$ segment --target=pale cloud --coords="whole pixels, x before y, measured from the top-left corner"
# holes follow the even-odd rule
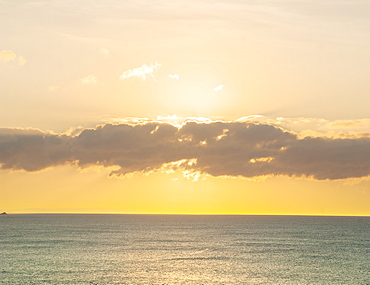
[[[225,85],[218,85],[217,87],[213,88],[213,91],[217,92],[218,91],[222,90],[224,86]]]
[[[258,122],[262,120],[265,120],[263,119],[267,117],[265,117],[261,115],[252,115],[248,116],[242,117],[236,120],[236,122]]]
[[[0,52],[0,60],[3,61],[10,61],[16,59],[17,55],[14,52],[6,50],[4,50]]]
[[[172,79],[179,80],[180,78],[178,74],[169,74],[168,77]]]
[[[365,133],[370,133],[370,119],[364,118],[365,119],[345,120],[337,120],[331,121],[326,119],[320,118],[307,118],[303,117],[293,118],[287,118],[279,117],[275,119],[271,119],[263,116],[262,121],[268,123],[283,127],[283,128],[295,131],[302,137],[308,137],[306,136],[317,137],[342,138],[349,137],[363,137]]]
[[[160,68],[161,66],[162,65],[157,62],[153,63],[155,64],[147,65],[145,64],[140,67],[125,71],[126,72],[123,72],[119,78],[122,80],[127,79],[133,77],[138,77],[144,80],[148,78],[149,77],[154,77],[154,72]]]
[[[26,60],[23,56],[19,55],[18,56],[13,52],[8,50],[4,50],[0,52],[0,61],[10,61],[17,60],[18,65],[19,65],[23,66],[26,62]]]
[[[48,91],[50,91],[51,92],[56,90],[60,88],[59,87],[58,85],[52,85],[48,87]]]
[[[326,123],[328,128],[337,129],[360,129],[365,128],[370,129],[370,119],[364,118],[365,119],[347,120],[338,120]]]
[[[199,181],[199,180],[201,177],[202,176],[200,172],[198,171],[194,171],[196,172],[192,171],[186,170],[182,172],[184,178],[185,178],[194,182]],[[206,180],[206,179],[204,176],[202,180]]]
[[[320,118],[294,117],[286,118],[282,117],[272,118],[260,115],[254,115],[252,116],[243,117],[236,120],[238,122],[249,122],[270,124],[276,126],[295,132],[301,138],[308,137],[349,138],[370,137],[370,119],[367,118],[350,120],[337,120],[331,121],[326,119]]]
[[[22,56],[18,56],[18,64],[22,66],[28,61]]]
[[[97,77],[93,75],[89,75],[81,79],[80,80],[82,84],[91,85],[93,85],[97,84]]]
[[[104,55],[109,55],[110,51],[108,49],[101,47],[103,48],[100,48],[99,52]]]
[[[186,178],[196,181],[203,176],[210,175],[216,177],[240,177],[257,180],[261,177],[276,176],[290,176],[321,180],[329,180],[365,178],[370,176],[370,137],[357,137],[342,139],[315,137],[301,138],[294,133],[268,123],[240,122],[214,122],[204,123],[189,121],[180,126],[148,120],[137,124],[105,124],[92,129],[80,129],[74,134],[56,134],[29,129],[0,129],[0,166],[4,169],[36,171],[65,164],[77,165],[82,168],[100,166],[112,169],[111,176],[125,176],[138,172],[148,174],[158,171],[169,173],[180,170]]]

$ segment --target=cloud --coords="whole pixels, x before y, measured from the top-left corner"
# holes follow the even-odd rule
[[[69,144],[70,138],[66,136],[50,134],[34,129],[10,129],[4,128],[0,130],[0,163],[3,169],[23,170],[32,172],[54,166],[61,165],[71,162],[73,159]]]
[[[287,118],[279,117],[275,119],[260,115],[254,115],[252,116],[243,117],[236,120],[238,122],[249,122],[270,124],[276,126],[292,131],[296,132],[300,138],[310,137],[335,138],[351,138],[370,137],[370,119],[367,118],[350,120],[337,120],[331,121],[321,118],[293,117]]]
[[[148,78],[148,76],[153,77],[154,77],[153,73],[161,67],[161,66],[162,65],[157,62],[156,62],[153,64],[149,65],[149,66],[145,64],[140,67],[125,71],[126,72],[123,72],[119,78],[122,80],[127,79],[133,77],[138,77],[144,80]]]
[[[108,49],[101,47],[103,48],[100,48],[99,52],[104,55],[109,55],[110,51]]]
[[[179,80],[180,78],[178,74],[169,74],[168,76],[169,78]]]
[[[356,129],[365,128],[370,129],[370,119],[364,118],[365,119],[349,120],[337,120],[332,122],[328,122],[327,124],[328,128],[337,129],[341,129],[345,128]]]
[[[89,75],[81,79],[80,80],[82,84],[91,85],[93,85],[97,84],[97,77],[92,75]]]
[[[370,175],[370,138],[364,137],[348,139],[315,138],[311,137],[300,139],[296,134],[266,123],[240,122],[216,122],[202,123],[190,121],[180,126],[154,121],[148,121],[136,124],[105,124],[92,129],[84,129],[75,134],[52,134],[38,130],[26,129],[0,129],[0,164],[3,169],[34,171],[65,164],[73,164],[83,168],[93,166],[113,167],[117,169],[111,172],[111,176],[122,176],[136,172],[149,173],[155,171],[181,170],[194,180],[203,175],[255,178],[266,176],[284,176],[309,177],[320,180],[331,180],[366,177]]]
[[[14,52],[6,50],[4,50],[0,52],[0,60],[5,61],[10,61],[16,59],[17,55]]]
[[[224,86],[225,85],[218,85],[217,87],[213,88],[213,91],[217,92],[218,91],[222,90]]]
[[[26,62],[26,60],[23,56],[19,55],[17,56],[14,52],[7,50],[2,50],[0,53],[0,61],[10,61],[17,60],[18,65],[19,65],[23,66]]]
[[[58,85],[52,85],[48,87],[48,91],[51,92],[56,90],[60,88],[59,87]]]
[[[24,66],[23,65],[28,61],[22,56],[18,56],[18,65]]]

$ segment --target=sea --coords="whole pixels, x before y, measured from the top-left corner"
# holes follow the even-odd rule
[[[134,284],[156,284],[160,285],[179,284],[275,284],[287,284],[292,285],[315,284],[336,285],[343,284],[370,285],[370,217],[273,216],[173,215],[47,214],[15,214],[0,216],[0,284]]]

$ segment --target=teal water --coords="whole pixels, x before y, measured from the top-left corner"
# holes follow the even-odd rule
[[[173,284],[326,284],[370,284],[370,218],[362,217],[308,217],[286,216],[184,216],[140,215],[9,215],[0,217],[0,284]]]

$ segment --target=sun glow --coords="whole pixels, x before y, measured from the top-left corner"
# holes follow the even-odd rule
[[[215,99],[212,93],[206,87],[199,84],[200,85],[188,86],[182,89],[177,96],[178,100],[178,105],[185,110],[190,111],[190,114],[198,115],[210,112],[215,107],[216,103]]]

